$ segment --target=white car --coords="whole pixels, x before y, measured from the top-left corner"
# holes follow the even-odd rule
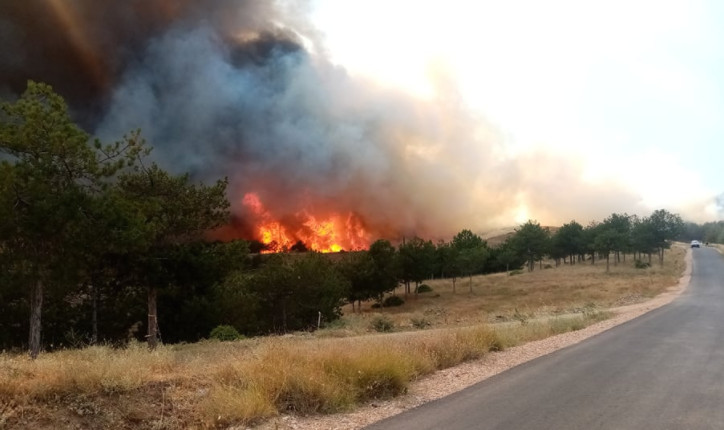
[[[691,248],[700,248],[700,242],[697,240],[692,240],[691,243]]]

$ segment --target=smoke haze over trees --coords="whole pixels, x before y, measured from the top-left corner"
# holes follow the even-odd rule
[[[512,153],[501,131],[466,108],[454,85],[439,77],[435,97],[427,101],[353,76],[326,57],[323,36],[305,20],[308,4],[301,1],[296,8],[265,1],[168,1],[154,0],[112,3],[83,0],[72,2],[32,0],[0,3],[0,28],[5,48],[0,55],[0,94],[20,95],[28,78],[48,82],[69,100],[75,120],[104,140],[114,140],[139,127],[152,146],[161,166],[175,173],[189,172],[194,180],[208,180],[227,175],[233,223],[225,232],[226,238],[256,236],[253,217],[242,198],[254,191],[275,218],[293,230],[303,229],[307,214],[321,219],[338,213],[364,227],[367,245],[377,237],[397,238],[416,235],[438,239],[449,237],[465,227],[480,231],[497,226],[508,226],[522,211],[546,222],[562,222],[570,217],[599,218],[612,211],[641,210],[639,198],[621,187],[581,182],[582,169],[562,154]]]

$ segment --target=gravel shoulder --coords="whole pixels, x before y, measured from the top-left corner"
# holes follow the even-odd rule
[[[690,281],[692,268],[692,252],[690,248],[685,256],[686,268],[678,284],[652,299],[645,302],[610,309],[616,316],[577,331],[561,334],[545,339],[528,343],[499,352],[490,353],[481,359],[473,361],[451,368],[442,370],[412,383],[407,394],[387,401],[374,402],[348,413],[312,417],[280,416],[255,428],[259,430],[282,429],[309,430],[347,430],[360,429],[375,422],[428,402],[448,395],[493,376],[518,365],[577,343],[669,303],[684,292]]]

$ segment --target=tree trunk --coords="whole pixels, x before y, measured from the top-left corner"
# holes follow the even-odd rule
[[[157,289],[154,287],[149,287],[148,292],[148,327],[147,340],[149,349],[154,350],[158,344],[158,332],[157,309]]]
[[[606,272],[609,272],[610,262],[610,253],[606,253]]]
[[[43,284],[41,280],[37,280],[33,286],[32,286],[30,298],[30,319],[29,342],[29,352],[31,359],[35,359],[39,354],[41,347],[41,336],[42,320],[41,322],[43,299]]]
[[[286,303],[286,299],[282,299],[282,330],[285,334],[287,331],[287,320]]]
[[[91,290],[92,298],[92,323],[91,344],[96,345],[98,341],[98,319],[97,321],[99,293],[97,285],[91,285],[92,291]]]

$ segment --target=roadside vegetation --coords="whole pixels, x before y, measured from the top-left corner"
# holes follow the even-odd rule
[[[411,382],[426,375],[519,344],[586,327],[611,315],[610,307],[641,302],[675,284],[684,268],[685,247],[675,246],[668,250],[665,266],[640,269],[624,263],[606,274],[589,265],[567,265],[552,269],[510,275],[498,274],[472,276],[474,294],[453,292],[450,279],[428,281],[431,291],[412,296],[402,306],[380,309],[365,305],[351,313],[351,304],[333,327],[283,336],[256,337],[231,341],[203,341],[192,344],[160,345],[153,351],[134,341],[121,348],[108,345],[56,351],[33,359],[18,353],[0,353],[0,424],[15,428],[133,427],[138,428],[215,428],[233,425],[252,425],[281,414],[323,414],[352,410],[358,405],[403,394]],[[388,321],[389,329],[378,331],[375,327],[380,318]]]

